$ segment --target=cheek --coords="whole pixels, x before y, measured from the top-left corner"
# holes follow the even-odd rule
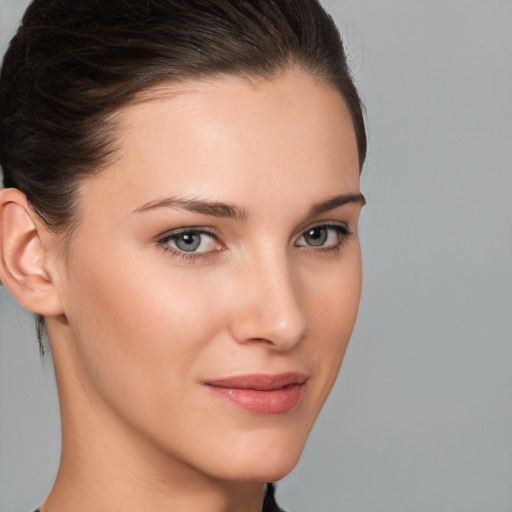
[[[317,396],[316,401],[320,408],[332,388],[337,376],[356,321],[361,291],[361,256],[358,244],[345,254],[343,263],[339,268],[322,274],[317,281],[317,286],[309,287],[311,291],[307,294],[308,298],[310,325],[309,338],[304,347],[308,358],[318,369],[317,375],[321,381],[315,389]]]
[[[79,256],[70,261],[70,276],[67,314],[74,348],[74,368],[83,386],[103,409],[106,403],[110,412],[168,453],[187,460],[212,473],[231,477],[260,468],[262,481],[275,473],[277,479],[289,471],[297,461],[308,434],[335,380],[356,317],[361,277],[359,251],[352,251],[340,262],[321,266],[323,270],[301,267],[297,295],[303,305],[309,324],[309,334],[290,356],[292,360],[304,363],[314,376],[304,404],[294,415],[251,422],[244,416],[228,412],[205,396],[196,384],[211,369],[231,368],[242,350],[249,350],[250,346],[237,345],[227,334],[244,290],[233,284],[234,273],[224,269],[195,269],[162,263],[146,265],[147,256],[126,257],[130,252],[114,248],[107,252],[103,249],[109,246],[100,240],[96,246],[103,247],[102,255],[96,249],[79,251]],[[221,468],[214,461],[224,461]]]
[[[167,409],[170,402],[180,406],[182,384],[195,377],[205,346],[213,340],[224,323],[225,312],[212,300],[213,278],[209,281],[183,278],[183,268],[172,274],[163,272],[161,267],[143,265],[136,258],[130,259],[114,252],[101,258],[86,255],[76,262],[72,270],[75,278],[70,285],[68,319],[76,348],[77,359],[83,370],[83,376],[111,407],[123,409],[124,413],[141,412],[141,407],[149,417],[151,412]],[[122,265],[110,263],[122,260]]]

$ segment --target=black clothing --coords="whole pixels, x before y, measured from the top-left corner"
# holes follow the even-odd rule
[[[273,483],[268,483],[262,509],[262,512],[286,512],[278,506],[275,500],[274,494],[275,488]]]

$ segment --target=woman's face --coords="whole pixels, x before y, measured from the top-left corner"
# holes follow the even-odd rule
[[[357,225],[362,204],[356,141],[349,113],[338,91],[291,70],[272,79],[249,82],[231,77],[159,88],[151,99],[126,108],[120,116],[118,158],[104,172],[85,181],[80,192],[79,223],[56,281],[67,323],[49,323],[63,406],[63,418],[98,418],[105,432],[115,428],[126,451],[131,443],[162,456],[169,464],[223,479],[265,482],[280,478],[295,466],[312,426],[336,378],[356,317],[361,287],[361,261]]]

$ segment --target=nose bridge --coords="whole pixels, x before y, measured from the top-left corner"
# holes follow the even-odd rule
[[[307,329],[307,319],[304,308],[303,299],[297,273],[285,251],[271,250],[261,250],[256,257],[252,258],[250,264],[246,266],[240,289],[240,309],[235,320],[236,330],[236,337],[238,341],[263,340],[281,350],[288,350],[301,340]]]

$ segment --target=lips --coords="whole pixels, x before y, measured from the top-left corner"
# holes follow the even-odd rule
[[[282,414],[294,408],[302,399],[306,386],[307,376],[297,372],[291,372],[275,375],[259,374],[238,376],[212,380],[205,382],[205,386],[216,396],[227,401],[236,406],[249,412],[261,415],[269,415]]]

